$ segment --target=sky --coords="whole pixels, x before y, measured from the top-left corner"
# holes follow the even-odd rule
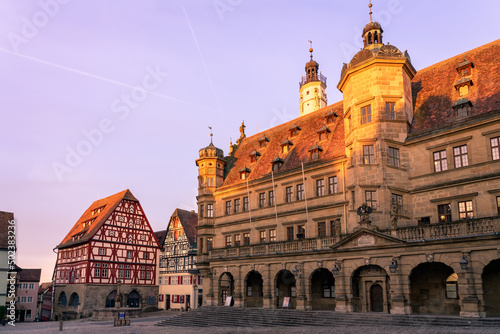
[[[239,127],[244,119],[247,137],[299,116],[299,82],[309,57],[309,40],[313,42],[314,56],[327,80],[329,105],[341,100],[343,95],[336,88],[343,62],[348,62],[361,47],[361,31],[369,21],[368,1],[314,0],[52,0],[1,0],[0,10],[0,211],[14,212],[17,229],[17,263],[22,268],[42,268],[42,282],[50,281],[56,258],[53,251],[92,202],[128,188],[139,200],[154,231],[165,229],[175,208],[196,210],[198,150],[211,142],[209,126],[213,128],[214,144],[227,154],[230,142],[239,138]],[[499,38],[498,19],[500,1],[373,0],[374,19],[383,25],[384,41],[408,51],[415,69],[421,69]]]

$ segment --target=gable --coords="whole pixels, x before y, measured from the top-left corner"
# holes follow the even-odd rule
[[[361,248],[384,247],[392,245],[400,245],[404,243],[404,241],[399,239],[379,232],[371,229],[366,228],[362,228],[357,231],[345,239],[333,245],[331,248],[336,251],[357,249]]]

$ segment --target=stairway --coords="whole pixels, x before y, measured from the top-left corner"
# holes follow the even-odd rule
[[[267,327],[286,326],[290,327],[311,326],[327,326],[344,325],[367,326],[439,326],[462,327],[500,327],[500,318],[463,318],[455,316],[411,315],[396,315],[377,313],[337,313],[330,311],[305,311],[273,309],[225,307],[203,307],[168,318],[156,324],[156,326],[201,327]]]

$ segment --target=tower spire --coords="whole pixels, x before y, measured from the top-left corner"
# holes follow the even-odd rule
[[[372,16],[372,6],[373,6],[371,2],[371,0],[369,2],[368,8],[369,6],[370,12],[369,11],[370,19],[370,23],[374,22],[373,21]]]
[[[307,41],[310,43],[310,50],[309,48],[310,56],[311,60],[313,60],[313,54],[312,41],[310,40]]]
[[[212,131],[212,127],[211,126],[207,127],[210,129],[210,141],[211,139],[210,144],[213,144],[212,139],[213,135]]]

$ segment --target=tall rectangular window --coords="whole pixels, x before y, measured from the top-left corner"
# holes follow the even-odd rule
[[[389,120],[394,120],[396,119],[395,114],[395,103],[393,102],[386,102],[386,118]]]
[[[439,223],[443,223],[450,222],[452,221],[451,210],[451,204],[447,203],[449,204],[446,204],[438,205],[438,215]]]
[[[304,198],[304,188],[303,184],[299,184],[296,186],[297,190],[297,200],[303,200]]]
[[[226,201],[226,215],[230,215],[231,213],[232,205],[232,201]]]
[[[294,239],[294,229],[292,225],[291,227],[287,227],[287,240],[290,241]]]
[[[232,241],[232,236],[225,236],[225,246],[227,247],[231,247]]]
[[[235,236],[234,234],[234,241],[235,247],[239,247],[241,244],[241,236],[240,234],[236,234]]]
[[[468,162],[467,145],[461,145],[463,146],[454,147],[453,150],[454,154],[455,168],[458,168],[468,166]]]
[[[500,215],[500,196],[497,196],[496,199],[497,207],[498,215]]]
[[[335,236],[335,227],[336,225],[334,220],[333,220],[331,221],[330,222],[330,236]]]
[[[500,142],[500,137],[490,138],[492,156],[492,160],[499,160],[500,158],[500,148],[499,150]]]
[[[132,258],[132,252],[133,251],[129,250],[127,252],[127,258],[130,259]]]
[[[202,218],[204,217],[204,206],[202,203],[200,206],[199,213],[199,217]]]
[[[361,125],[366,124],[371,122],[371,105],[366,106],[361,108]]]
[[[264,193],[259,193],[259,207],[261,208],[265,207],[265,193],[263,192]]]
[[[434,163],[434,171],[437,172],[444,171],[448,169],[447,166],[447,159],[446,150],[442,150],[442,151],[435,152],[433,153]]]
[[[374,210],[378,209],[377,208],[377,202],[376,191],[365,191],[365,203]]]
[[[297,230],[298,236],[299,234],[301,239],[305,238],[305,227],[304,225],[300,225],[298,227],[297,225]]]
[[[338,192],[337,177],[338,176],[331,176],[333,177],[329,177],[328,180],[329,194],[337,193]]]
[[[395,194],[391,194],[391,201],[392,205],[396,205],[397,207],[398,213],[401,214],[403,213],[403,199],[401,195]]]
[[[106,255],[106,249],[104,248],[99,248],[99,255],[102,255],[100,256],[105,255]]]
[[[399,149],[395,148],[389,147],[388,153],[389,159],[389,165],[391,166],[398,167],[400,166],[400,162]]]
[[[236,213],[240,212],[240,199],[235,199],[234,202],[234,212]]]
[[[268,194],[269,196],[269,206],[274,206],[275,204],[274,192],[272,189],[271,192],[270,190]]]
[[[213,246],[213,237],[207,237],[207,251],[208,251],[212,250]]]
[[[373,164],[374,162],[374,146],[372,145],[364,145],[363,148],[363,163],[366,164]]]
[[[318,222],[318,237],[325,237],[326,235],[326,222]]]
[[[213,204],[207,204],[207,217],[212,218],[214,215],[213,208]]]
[[[316,195],[319,196],[324,196],[325,194],[325,190],[324,179],[320,179],[316,180]]]
[[[248,211],[249,209],[249,199],[248,197],[244,197],[243,200],[243,211]]]
[[[100,277],[100,263],[97,263],[95,266],[94,277]]]
[[[276,230],[274,229],[270,229],[269,232],[269,241],[272,242],[276,242]]]
[[[473,209],[473,205],[471,200],[468,201],[458,202],[459,214],[459,219],[470,219],[474,218]]]
[[[244,233],[243,236],[243,241],[245,246],[251,245],[250,244],[250,233]]]
[[[259,237],[260,243],[265,243],[266,241],[266,231],[264,230],[259,232]]]
[[[293,187],[291,186],[287,187],[286,188],[286,202],[290,202],[292,201],[293,191]]]

